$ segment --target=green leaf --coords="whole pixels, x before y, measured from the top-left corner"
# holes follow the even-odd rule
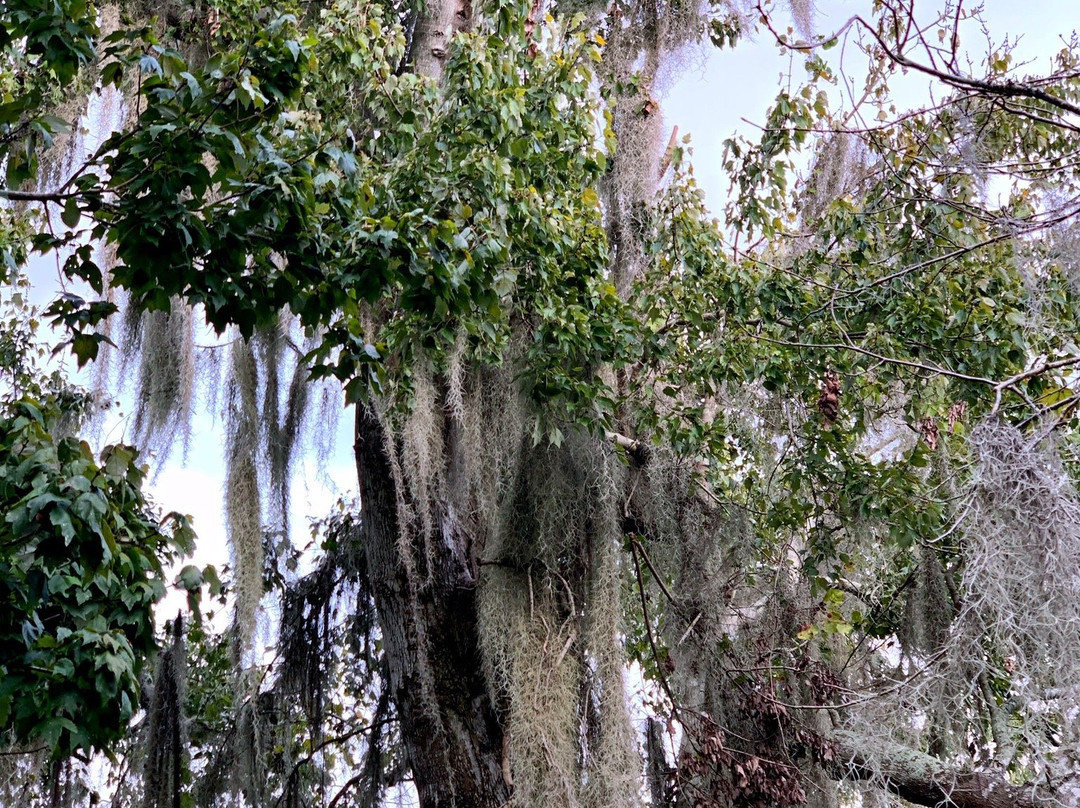
[[[70,340],[71,349],[77,359],[77,363],[80,368],[90,361],[96,360],[102,343],[113,345],[113,341],[103,334],[95,333],[77,333]]]
[[[204,582],[203,571],[197,566],[189,564],[182,568],[178,574],[176,581],[177,585],[188,591],[194,591],[200,589]]]
[[[81,217],[81,211],[76,197],[69,197],[65,204],[61,215],[61,219],[64,224],[70,228],[77,227]]]
[[[76,531],[72,521],[71,514],[67,507],[58,506],[52,509],[49,514],[49,519],[50,523],[59,529],[65,541],[65,544],[69,544],[75,537]]]

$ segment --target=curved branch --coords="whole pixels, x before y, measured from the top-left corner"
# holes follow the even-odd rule
[[[865,29],[876,42],[887,59],[897,65],[937,79],[953,88],[970,90],[980,94],[1008,98],[1027,98],[1040,101],[1060,111],[1080,116],[1080,107],[1030,84],[1008,81],[1001,83],[961,75],[955,72],[947,72],[931,64],[925,64],[912,59],[901,51],[903,43],[899,41],[896,49],[891,48],[876,28],[859,15],[854,15],[830,35],[809,43],[792,43],[774,29],[763,6],[759,2],[757,6],[766,27],[781,46],[798,51],[811,51],[835,41],[846,31],[855,26]],[[1051,123],[1071,129],[1076,127],[1063,121]],[[955,64],[955,52],[949,64]]]

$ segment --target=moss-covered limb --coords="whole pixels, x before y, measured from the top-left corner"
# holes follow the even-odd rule
[[[832,737],[837,749],[832,774],[839,779],[873,781],[909,802],[931,808],[948,805],[957,808],[1046,808],[1075,804],[1076,796],[1059,793],[1047,786],[1033,783],[1013,784],[1003,772],[979,771],[954,768],[936,758],[900,745],[892,746],[875,745],[868,749],[866,739],[851,731],[836,731]]]

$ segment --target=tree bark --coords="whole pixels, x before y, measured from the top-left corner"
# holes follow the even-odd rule
[[[422,808],[454,806],[482,808],[501,806],[510,798],[502,769],[503,729],[488,690],[479,649],[475,559],[468,534],[449,505],[442,506],[434,551],[421,576],[423,584],[410,580],[400,551],[396,496],[383,429],[372,409],[357,405],[355,455],[360,490],[362,535],[389,672],[389,687],[399,714],[401,731]]]
[[[1050,788],[1034,784],[1017,785],[1010,782],[1004,773],[955,770],[934,757],[900,746],[868,749],[865,740],[850,732],[837,732],[832,736],[838,747],[833,775],[841,779],[873,781],[910,803],[935,808],[1043,808],[1068,804]]]
[[[361,528],[389,673],[389,687],[398,711],[402,735],[422,808],[453,806],[484,808],[505,805],[511,792],[503,774],[504,733],[500,718],[490,697],[479,647],[477,599],[477,566],[469,531],[463,527],[451,503],[440,503],[435,518],[437,538],[432,556],[424,559],[424,572],[410,580],[402,554],[396,492],[383,430],[375,413],[367,406],[357,405],[354,449],[361,500]],[[472,0],[428,0],[419,13],[410,46],[413,71],[440,81],[452,36],[472,25]]]
[[[429,0],[419,17],[414,32],[411,50],[414,62],[413,69],[418,74],[429,76],[437,80],[441,77],[443,66],[448,54],[449,43],[453,35],[468,28],[472,19],[472,0]]]

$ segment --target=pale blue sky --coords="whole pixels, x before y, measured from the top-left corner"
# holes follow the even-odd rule
[[[798,82],[804,75],[802,56],[783,56],[766,33],[726,51],[709,48],[685,58],[686,68],[681,77],[663,96],[663,107],[668,128],[677,123],[681,134],[692,134],[694,172],[714,212],[721,215],[728,184],[720,166],[724,140],[737,130],[751,137],[755,128],[742,120],[760,124],[782,81],[791,73]],[[1015,53],[1017,60],[1031,62],[1021,73],[1046,72],[1050,67],[1050,56],[1062,48],[1062,39],[1080,26],[1080,2],[1076,0],[987,0],[978,4],[965,1],[964,8],[982,8],[991,39],[996,45],[1006,38],[1021,38]],[[817,34],[825,35],[837,29],[856,13],[869,20],[871,0],[824,0],[818,4],[814,22]],[[962,43],[973,59],[986,55],[987,41],[976,22],[968,21],[962,25]],[[927,98],[927,83],[913,75],[894,88],[907,105],[915,106]],[[933,13],[942,3],[924,1],[915,3],[917,12]],[[786,27],[791,19],[778,11],[776,20]],[[840,53],[839,47],[828,53],[834,64]],[[830,98],[838,97],[840,91],[833,88]]]

